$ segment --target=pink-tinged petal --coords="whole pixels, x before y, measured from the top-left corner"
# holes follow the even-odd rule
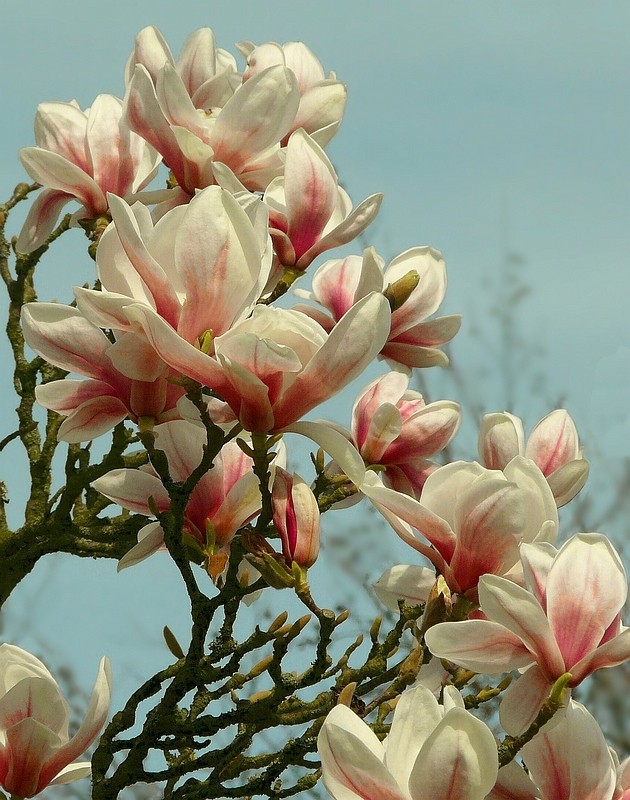
[[[432,457],[442,450],[454,437],[461,423],[461,409],[458,403],[444,400],[435,402],[427,405],[403,422],[401,433],[384,452],[382,456],[383,463],[394,463],[399,464],[416,461],[420,459]]]
[[[546,416],[535,426],[528,439],[525,451],[526,457],[534,460],[546,477],[567,462],[579,458],[579,445],[577,429],[570,415],[563,409],[557,409]]]
[[[32,797],[44,788],[54,776],[44,779],[46,763],[59,745],[60,740],[58,735],[32,717],[26,717],[5,732],[6,742],[4,748],[7,771],[2,783],[3,788],[13,796],[21,798]]]
[[[156,95],[161,109],[166,119],[171,126],[181,126],[193,133],[205,142],[207,138],[208,126],[203,124],[203,120],[194,105],[178,72],[171,65],[165,65],[158,75],[156,86]]]
[[[498,623],[486,620],[469,620],[461,622],[439,623],[428,630],[425,635],[425,641],[430,651],[440,658],[445,658],[465,668],[490,675],[504,673],[530,665],[535,660],[533,655],[524,645],[520,638]]]
[[[626,628],[618,635],[600,646],[580,660],[571,670],[573,678],[570,685],[578,685],[583,679],[596,670],[601,668],[615,666],[630,659],[630,629]]]
[[[590,467],[589,463],[586,459],[580,458],[564,464],[546,478],[554,496],[556,504],[558,508],[562,507],[575,497],[584,486],[588,478]]]
[[[477,800],[485,796],[494,786],[498,770],[498,758],[495,740],[488,726],[461,708],[452,708],[427,739],[416,761],[409,779],[409,790],[412,800],[422,800],[429,797],[433,800]]]
[[[355,401],[352,411],[352,429],[353,435],[360,449],[364,446],[370,430],[372,417],[377,411],[379,407],[385,403],[396,405],[406,390],[409,382],[409,377],[404,371],[392,371],[374,380],[364,388]]]
[[[59,772],[88,748],[96,738],[104,726],[109,714],[112,682],[110,662],[105,656],[100,662],[99,669],[86,716],[78,730],[68,743],[59,749],[52,757],[48,759],[41,773],[38,790],[47,785]]]
[[[455,531],[455,499],[470,489],[474,482],[481,476],[487,475],[486,470],[475,462],[456,461],[441,467],[429,476],[423,489],[423,505],[432,512],[446,521],[451,529]]]
[[[212,130],[210,142],[214,148],[216,160],[227,164],[238,175],[254,155],[260,154],[279,142],[289,130],[295,117],[299,102],[299,92],[294,74],[282,66],[273,66],[250,79],[228,101],[221,111]]]
[[[361,278],[363,267],[363,259],[355,254],[342,259],[337,259],[328,261],[318,268],[313,277],[313,299],[325,306],[337,322],[352,306],[356,300],[356,291]],[[379,292],[382,288],[382,280],[375,290]]]
[[[34,677],[43,677],[54,683],[54,677],[40,660],[26,651],[14,645],[5,643],[0,646],[0,685],[2,693],[6,693],[11,688],[22,680]]]
[[[420,500],[422,495],[423,488],[430,474],[440,468],[440,464],[424,459],[413,464],[391,465],[387,465],[383,477],[383,481],[386,486]]]
[[[130,128],[138,134],[162,155],[165,163],[173,172],[180,186],[187,190],[186,179],[186,165],[175,135],[167,122],[158,102],[153,82],[146,68],[141,65],[137,65],[127,89],[123,106],[123,116]]]
[[[154,382],[157,378],[163,375],[166,366],[146,340],[142,339],[132,333],[126,333],[108,348],[107,354],[110,358],[115,369],[125,376],[138,381]]]
[[[130,81],[133,75],[134,65],[139,64],[143,65],[151,76],[153,81],[157,80],[158,73],[166,63],[174,65],[174,60],[170,48],[160,31],[155,26],[151,25],[141,30],[136,37],[133,50],[127,65],[126,76],[126,84]]]
[[[150,291],[158,313],[173,325],[177,324],[180,312],[180,304],[175,292],[169,281],[167,276],[160,264],[156,261],[148,250],[141,234],[137,219],[128,205],[124,200],[114,195],[110,194],[108,198],[113,219],[120,242],[132,266],[138,273]]]
[[[111,396],[102,396],[85,401],[65,419],[58,431],[58,440],[70,443],[79,443],[95,439],[113,429],[117,424],[127,418],[129,411],[119,398]]]
[[[486,800],[538,800],[541,796],[536,786],[520,764],[516,761],[512,761],[499,769],[497,780],[491,792],[486,796]]]
[[[546,592],[549,623],[563,656],[567,671],[599,644],[605,632],[624,604],[627,594],[627,582],[625,572],[618,555],[607,538],[599,534],[576,534],[560,550],[548,575]]]
[[[165,548],[164,541],[164,533],[162,527],[158,522],[153,522],[141,529],[138,534],[138,543],[131,548],[118,562],[117,571],[119,572],[131,566],[133,566],[148,558],[156,552]]]
[[[420,281],[405,303],[392,314],[392,339],[422,321],[435,312],[442,301],[446,288],[446,266],[440,252],[429,246],[410,248],[393,259],[384,274],[385,284],[393,283],[411,270],[418,271]]]
[[[569,797],[573,800],[612,800],[615,793],[616,771],[614,762],[599,725],[585,707],[571,700],[561,719],[544,728],[540,733],[524,746],[521,752],[532,777],[540,789],[545,800],[564,800]]]
[[[366,473],[366,479],[360,488],[372,501],[377,503],[420,532],[442,555],[449,562],[456,547],[456,538],[454,532],[445,520],[432,512],[428,508],[411,497],[400,493],[386,487],[375,478],[374,473]]]
[[[0,699],[0,728],[5,731],[29,716],[63,738],[67,736],[69,708],[57,684],[46,677],[38,677],[32,676],[17,683],[5,694]]]
[[[354,211],[332,230],[320,239],[299,258],[296,267],[303,270],[319,255],[327,250],[349,243],[363,232],[373,221],[377,216],[383,198],[383,194],[377,193],[364,200]]]
[[[523,453],[524,449],[524,434],[522,422],[518,417],[507,412],[487,414],[483,417],[479,432],[478,443],[478,449],[481,462],[489,469],[503,470],[514,457]]]
[[[89,400],[106,396],[117,397],[115,390],[108,384],[100,381],[92,380],[77,380],[65,379],[37,386],[35,391],[37,402],[43,407],[67,416],[77,409],[80,405]]]
[[[27,173],[36,181],[51,189],[57,190],[75,196],[88,210],[88,215],[96,216],[107,211],[107,203],[104,194],[91,176],[85,173],[82,169],[58,154],[34,147],[27,147],[20,150],[20,159]]]
[[[94,489],[122,507],[139,514],[147,516],[154,516],[149,506],[149,498],[152,497],[159,511],[166,511],[171,503],[168,494],[159,478],[142,470],[128,469],[116,469],[95,480],[91,485]]]
[[[318,350],[292,384],[283,394],[280,401],[274,410],[276,430],[282,429],[340,390],[362,372],[378,353],[387,337],[390,324],[390,311],[389,304],[382,294],[373,293],[357,303],[349,310],[334,328],[322,347]]]
[[[96,98],[89,111],[87,129],[87,145],[90,162],[90,172],[103,193],[125,191],[130,187],[133,179],[133,170],[129,158],[128,146],[125,153],[125,133],[129,134],[126,128],[121,129],[122,111],[122,101],[112,95],[102,94]]]
[[[402,599],[409,605],[419,605],[426,602],[436,579],[435,571],[426,567],[411,565],[397,565],[385,571],[379,579],[373,586],[377,595],[386,607],[394,611],[399,611],[398,600]]]
[[[293,423],[285,428],[284,432],[291,432],[305,436],[313,441],[329,454],[353,483],[358,486],[362,484],[365,476],[365,466],[363,461],[355,447],[343,434],[332,428],[324,421],[311,422],[307,420]]]
[[[36,198],[28,213],[16,243],[16,249],[18,253],[27,254],[32,252],[45,243],[55,226],[63,208],[69,201],[75,199],[73,194],[54,189],[44,189]]]
[[[403,787],[407,786],[418,755],[424,744],[442,720],[444,712],[431,691],[422,684],[402,693],[395,709],[390,732],[385,741],[385,764],[399,785]]]
[[[232,391],[238,399],[234,400],[230,403],[244,429],[251,432],[268,432],[274,427],[274,414],[269,395],[269,387],[258,377],[245,367],[223,355],[219,358],[226,377],[230,384]],[[270,370],[270,378],[282,377],[282,372],[273,375],[271,359],[265,359]],[[254,344],[261,343],[260,351],[267,351],[266,355],[270,355],[269,348],[265,348],[259,339]],[[275,381],[275,389],[279,389],[279,381]]]
[[[38,147],[60,155],[70,162],[76,165],[86,173],[90,174],[90,165],[86,147],[87,115],[73,104],[60,102],[45,102],[38,105],[34,126],[36,143]]]
[[[272,66],[279,65],[285,65],[285,57],[283,48],[277,42],[268,42],[262,45],[255,46],[253,42],[245,41],[236,45],[238,50],[245,59],[247,63],[247,68],[243,74],[243,81],[248,80],[255,75]]]
[[[293,71],[297,79],[301,94],[316,83],[325,79],[325,74],[321,64],[315,55],[308,46],[301,42],[288,42],[283,47],[285,63],[287,67]]]
[[[456,503],[457,546],[450,565],[463,592],[475,588],[481,575],[485,573],[500,573],[505,565],[511,565],[518,557],[518,541],[525,522],[526,506],[523,496],[515,486],[502,481],[490,479],[476,484]]]
[[[381,800],[404,800],[405,794],[383,763],[383,747],[369,727],[364,723],[346,706],[341,705],[334,707],[327,717],[318,736],[318,751],[322,764],[323,784],[335,800],[373,800],[377,797]]]
[[[399,409],[390,403],[382,403],[374,413],[370,420],[369,430],[361,449],[361,453],[367,463],[376,464],[381,462],[384,453],[393,440],[399,436],[402,430],[402,421]]]
[[[526,588],[534,595],[545,611],[547,607],[546,594],[546,587],[549,571],[558,552],[552,544],[544,542],[530,544],[524,543],[520,549],[520,556]]]
[[[167,322],[150,309],[139,304],[134,304],[126,307],[125,312],[132,325],[145,334],[148,340],[161,358],[172,367],[193,379],[214,390],[229,402],[237,399],[220,364],[213,358],[206,355],[180,337]]]
[[[448,366],[449,362],[448,356],[440,350],[431,348],[419,347],[417,345],[399,344],[395,342],[389,341],[383,348],[380,354],[380,358],[385,358],[393,366],[403,365],[410,368],[429,368],[437,366],[442,367]]]
[[[105,329],[109,328],[116,331],[131,331],[131,326],[124,309],[131,303],[136,302],[133,298],[112,292],[87,289],[83,287],[73,287],[78,310],[92,323],[97,326]]]
[[[155,427],[157,448],[165,452],[168,460],[171,477],[176,481],[185,481],[199,465],[203,456],[204,436],[198,427],[184,420],[175,420]],[[210,474],[214,475],[214,468]]]
[[[304,304],[299,303],[291,308],[292,311],[296,311],[301,313],[317,322],[327,333],[331,332],[336,322],[332,317],[320,310]]]
[[[62,785],[70,783],[88,776],[91,774],[91,761],[85,762],[75,762],[70,764],[62,769],[55,778],[51,781],[49,785]]]
[[[337,192],[337,177],[333,167],[323,150],[302,130],[298,130],[290,137],[286,152],[285,177],[285,192],[288,220],[288,234],[298,259],[319,239],[334,210]]]
[[[175,253],[176,264],[185,284],[186,299],[178,329],[183,338],[192,341],[206,330],[212,330],[216,337],[228,331],[241,314],[258,298],[252,296],[256,288],[261,265],[261,253],[256,233],[246,214],[232,195],[218,187],[212,186],[199,193],[191,202],[176,236]]]
[[[426,349],[429,354],[433,348],[450,341],[457,333],[461,326],[462,314],[455,314],[439,317],[419,323],[392,337],[392,344],[403,345],[412,345]]]
[[[212,518],[212,522],[217,542],[222,545],[228,544],[234,534],[254,516],[259,513],[262,503],[258,479],[253,472],[244,475],[233,485],[215,514]]]
[[[210,28],[205,27],[197,30],[187,38],[181,51],[177,64],[177,70],[186,88],[188,94],[192,97],[200,86],[216,75],[216,48],[214,34]]]
[[[553,529],[545,533],[545,538],[554,541],[558,526],[558,520],[557,507],[551,491],[542,473],[533,461],[516,455],[504,469],[504,474],[509,481],[516,483],[526,500],[528,512],[526,525],[523,531],[523,542],[531,542],[536,540],[545,524],[550,522]]]
[[[206,81],[197,89],[192,97],[193,104],[198,109],[209,111],[210,109],[223,108],[236,91],[241,85],[240,75],[235,72],[228,72],[217,76]]]
[[[534,720],[551,689],[551,682],[538,665],[533,665],[517,680],[511,683],[502,699],[499,710],[499,716],[501,724],[508,734],[516,736],[522,734]]]
[[[494,575],[484,575],[479,582],[479,597],[482,610],[492,620],[504,626],[515,635],[519,637],[523,643],[535,656],[540,666],[549,679],[555,679],[564,673],[565,669],[561,653],[550,628],[549,622],[541,606],[535,598],[523,588],[504,578]]]
[[[321,133],[323,129],[328,129],[323,141],[318,136],[317,141],[322,148],[332,139],[338,128],[344,113],[347,100],[347,87],[338,80],[322,80],[302,94],[298,111],[292,127],[296,130],[302,127],[308,134]]]
[[[21,314],[21,323],[27,344],[38,354],[54,365],[66,370],[97,379],[107,378],[112,372],[112,367],[105,351],[112,345],[104,333],[85,319],[77,309],[54,303],[29,303],[23,306]]]

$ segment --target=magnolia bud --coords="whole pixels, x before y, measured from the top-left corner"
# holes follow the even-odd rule
[[[309,486],[296,474],[291,475],[282,468],[277,468],[272,491],[273,521],[281,537],[284,557],[289,565],[294,562],[307,569],[316,561],[319,551],[320,513],[317,501]]]

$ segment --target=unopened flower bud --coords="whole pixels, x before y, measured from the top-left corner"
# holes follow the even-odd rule
[[[296,474],[291,475],[281,468],[277,468],[272,491],[273,518],[276,528],[281,536],[284,556],[288,565],[294,562],[307,569],[316,561],[319,551],[320,513],[317,500],[307,483]]]
[[[384,290],[383,294],[389,302],[392,313],[400,308],[408,299],[413,291],[418,285],[420,278],[418,271],[414,269],[408,272],[400,278],[387,286]]]

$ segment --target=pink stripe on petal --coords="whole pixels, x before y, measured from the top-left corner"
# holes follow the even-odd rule
[[[75,199],[74,195],[57,189],[44,189],[36,198],[29,211],[16,243],[16,249],[18,253],[28,254],[45,243],[48,237],[52,232],[63,208],[69,201]]]

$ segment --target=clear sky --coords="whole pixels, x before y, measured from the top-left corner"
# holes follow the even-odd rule
[[[24,176],[16,156],[20,147],[33,144],[32,123],[38,101],[76,99],[85,107],[102,91],[123,95],[123,67],[137,31],[149,23],[158,25],[176,54],[187,35],[200,26],[212,26],[220,46],[233,51],[235,41],[302,40],[349,86],[349,103],[343,126],[328,151],[355,203],[377,190],[386,192],[382,213],[365,238],[388,258],[416,244],[431,244],[445,253],[450,283],[444,312],[464,312],[497,344],[495,330],[487,319],[488,298],[507,249],[522,255],[521,279],[532,289],[518,311],[522,336],[545,344],[546,398],[526,397],[514,410],[532,424],[547,410],[546,397],[564,397],[588,445],[618,458],[629,454],[630,286],[630,168],[629,147],[630,5],[611,0],[595,3],[578,0],[460,0],[408,1],[341,0],[205,3],[196,0],[83,3],[66,0],[31,0],[3,5],[0,33],[0,93],[3,113],[0,170],[3,198]],[[158,657],[160,627],[166,623],[185,632],[178,587],[164,558],[116,577],[113,566],[61,559],[60,564],[42,563],[9,605],[15,619],[31,617],[35,638],[50,640],[60,654],[80,652],[81,683],[90,682],[102,651],[123,663],[126,677],[118,690],[121,700]],[[92,278],[81,232],[72,232],[42,267],[41,299],[70,299],[64,284]],[[467,321],[452,352],[471,377],[498,356],[473,338]],[[489,381],[486,411],[500,410],[504,401],[496,376]],[[426,375],[430,399],[439,399],[440,379]],[[143,657],[125,657],[131,636],[144,650]],[[9,448],[0,461],[2,472],[14,469]],[[4,397],[3,414],[13,408],[13,399]],[[29,633],[24,628],[22,645],[29,646]],[[339,402],[329,414],[341,416]]]

